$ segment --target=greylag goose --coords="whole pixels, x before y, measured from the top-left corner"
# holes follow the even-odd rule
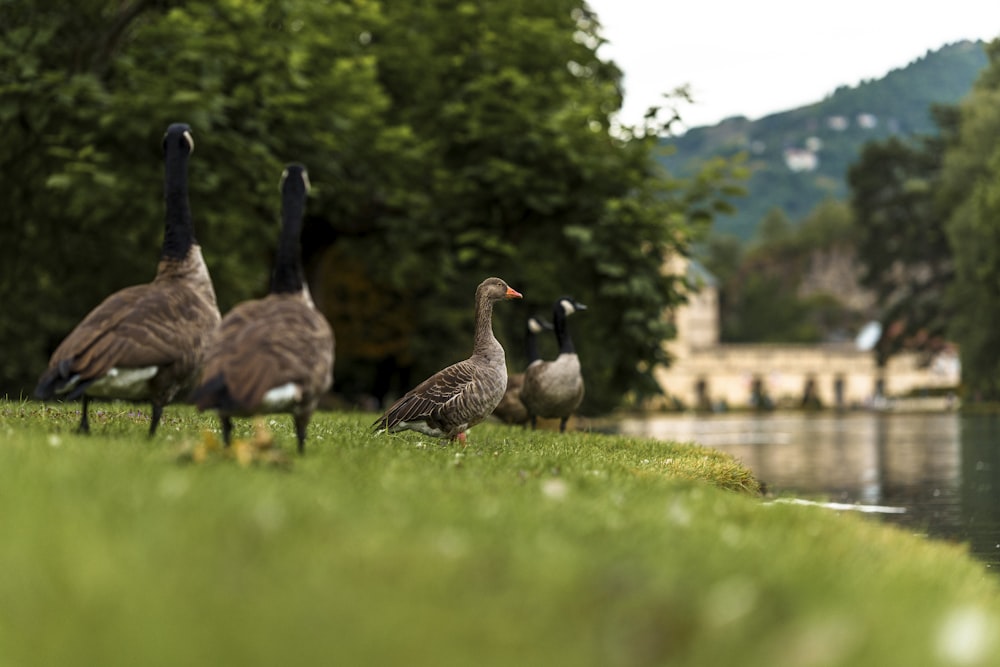
[[[509,375],[506,390],[502,399],[494,410],[493,414],[502,421],[509,424],[526,424],[529,420],[529,415],[520,397],[520,393],[524,380],[524,372],[515,374]],[[538,317],[529,317],[526,323],[525,343],[527,360],[529,364],[539,359],[537,335],[545,330],[553,330],[552,324]]]
[[[233,417],[281,412],[292,413],[296,431],[298,454],[304,454],[307,427],[322,395],[331,387],[333,381],[334,337],[330,325],[314,304],[304,277],[301,255],[301,233],[306,198],[309,187],[307,172],[300,164],[288,165],[282,176],[282,225],[269,296],[241,303],[227,313],[207,354],[201,383],[190,397],[200,410],[213,409],[219,413],[225,446],[230,444]]]
[[[393,432],[412,430],[434,437],[452,439],[464,437],[464,432],[490,415],[503,396],[507,381],[505,354],[492,329],[492,315],[494,303],[506,299],[522,298],[521,294],[509,286],[501,278],[491,277],[483,281],[476,289],[475,332],[472,356],[437,372],[396,401],[373,425],[374,430]]]
[[[556,302],[553,309],[553,321],[555,334],[559,347],[559,354],[554,361],[536,361],[529,365],[525,372],[525,378],[520,397],[529,412],[532,429],[536,426],[537,417],[560,419],[560,432],[564,432],[568,419],[579,406],[584,396],[584,386],[579,359],[574,347],[567,325],[567,317],[577,311],[585,310],[586,306],[569,297],[563,297]]]
[[[188,196],[187,169],[194,143],[190,128],[185,124],[173,124],[168,127],[163,143],[165,158],[165,233],[156,276],[151,283],[127,287],[109,296],[89,313],[69,334],[54,352],[35,389],[35,395],[42,400],[82,398],[80,432],[89,433],[88,404],[91,398],[148,401],[153,405],[149,435],[155,434],[164,406],[190,389],[197,378],[205,349],[221,319],[211,279],[195,237]]]

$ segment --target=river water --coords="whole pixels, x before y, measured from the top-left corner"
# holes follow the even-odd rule
[[[731,454],[752,470],[771,496],[794,495],[810,499],[883,508],[870,515],[935,538],[967,543],[971,553],[991,567],[1000,569],[1000,416],[947,413],[920,414],[869,412],[837,413],[771,413],[763,415],[668,415],[622,421],[619,432],[682,442],[693,442]]]

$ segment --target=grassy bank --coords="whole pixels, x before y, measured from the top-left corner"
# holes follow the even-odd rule
[[[106,406],[92,418],[92,437],[75,436],[76,407],[0,402],[0,664],[7,665],[683,665],[783,665],[992,664],[1000,644],[992,637],[1000,616],[999,584],[957,546],[933,543],[857,516],[838,515],[818,508],[762,503],[750,473],[728,457],[697,447],[586,433],[559,434],[483,424],[472,431],[468,447],[443,446],[415,434],[372,436],[367,429],[375,415],[336,413],[316,416],[304,459],[297,458],[287,416],[264,422],[274,439],[242,422],[233,455],[223,454],[209,433],[218,424],[185,408],[169,407],[156,440],[146,440],[147,418],[128,406]]]

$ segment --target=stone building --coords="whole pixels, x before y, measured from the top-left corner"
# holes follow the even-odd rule
[[[960,376],[956,353],[942,353],[929,365],[923,364],[921,355],[905,353],[894,356],[883,370],[877,367],[873,353],[851,342],[822,344],[720,344],[718,285],[712,276],[696,262],[681,267],[700,289],[673,316],[678,336],[665,344],[674,361],[671,366],[657,370],[657,378],[665,394],[665,402],[660,407],[678,407],[702,409],[793,407],[887,407],[905,397],[909,406],[920,406],[922,393],[936,394],[934,407],[943,407],[950,401],[939,396],[958,385]]]

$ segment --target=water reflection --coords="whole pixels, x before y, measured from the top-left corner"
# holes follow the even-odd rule
[[[791,493],[842,502],[905,507],[906,513],[880,515],[882,519],[937,538],[969,542],[971,552],[989,564],[1000,565],[1000,418],[993,416],[964,416],[953,413],[927,414],[849,413],[845,414],[771,414],[759,416],[667,416],[622,422],[620,432],[678,441],[694,442],[730,453],[748,466],[773,494]]]
[[[963,482],[961,486],[961,501],[964,508],[963,515],[964,536],[970,540],[973,552],[1000,567],[1000,476],[1000,418],[992,415],[961,419],[961,440],[963,451],[961,471]]]

